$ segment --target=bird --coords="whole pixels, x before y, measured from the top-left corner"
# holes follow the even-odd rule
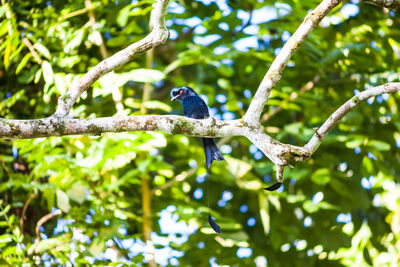
[[[191,88],[187,86],[183,86],[185,87],[173,88],[171,91],[171,101],[178,100],[183,105],[184,114],[188,117],[196,119],[204,119],[210,117],[208,108],[206,104],[202,98]],[[205,154],[207,170],[209,170],[211,164],[214,160],[223,161],[224,159],[217,146],[212,138],[202,138]],[[210,211],[210,205],[208,199],[208,210],[209,208],[208,220],[209,224],[214,231],[219,234],[221,232],[220,227],[214,220],[211,216]],[[208,195],[209,193],[209,183],[208,185]]]
[[[171,89],[171,101],[178,100],[182,104],[185,115],[188,117],[196,119],[204,119],[210,117],[208,108],[206,104],[202,98],[191,88],[187,86],[182,87]],[[215,160],[223,162],[224,158],[212,138],[202,138],[205,153],[206,165],[209,170],[211,163]]]

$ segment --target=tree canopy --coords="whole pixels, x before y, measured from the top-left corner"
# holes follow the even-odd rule
[[[188,266],[394,266],[400,263],[400,151],[399,93],[380,92],[364,102],[358,100],[363,93],[383,85],[400,81],[400,34],[399,1],[353,0],[345,2],[324,0],[321,5],[335,3],[327,15],[311,12],[322,2],[313,0],[293,1],[223,1],[157,1],[89,0],[81,1],[3,0],[0,9],[0,107],[1,127],[10,129],[0,142],[0,264],[31,266],[43,265]],[[156,117],[154,124],[147,124],[139,115],[183,115],[181,105],[170,101],[169,91],[174,87],[191,86],[204,98],[217,125],[244,117],[263,79],[276,57],[285,53],[289,56],[268,77],[276,78],[265,98],[266,106],[260,109],[260,123],[264,133],[293,148],[305,146],[313,136],[318,139],[323,125],[346,100],[358,106],[349,111],[315,148],[315,153],[285,162],[283,186],[278,191],[268,192],[262,189],[275,182],[279,166],[267,149],[241,136],[228,136],[228,130],[206,135],[223,137],[217,143],[227,162],[214,162],[208,177],[200,139],[188,135],[202,136],[212,122],[192,122],[205,126],[195,134],[190,120],[174,118],[182,127],[161,128],[164,117]],[[50,117],[58,110],[73,119],[66,129],[55,123],[49,135],[32,131],[30,137],[49,136],[35,139],[19,139],[22,130],[9,122]],[[72,98],[69,90],[96,68],[106,70],[78,93],[69,113],[61,108]],[[125,123],[120,129],[113,125],[106,130],[93,123],[79,132],[75,123],[104,117]],[[298,26],[320,21],[299,44],[286,52],[284,45],[292,41]],[[207,223],[209,179],[209,200],[213,215],[221,228],[221,234],[215,234]],[[125,61],[115,68],[101,62],[123,49]],[[151,31],[161,38],[142,42]],[[40,120],[28,122],[44,131]],[[85,134],[62,137],[71,131]],[[164,17],[169,37],[163,30]]]

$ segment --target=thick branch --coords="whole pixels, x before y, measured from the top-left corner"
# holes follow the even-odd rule
[[[75,102],[83,92],[101,76],[128,62],[138,55],[166,41],[168,33],[164,23],[168,0],[158,0],[152,13],[150,21],[152,31],[145,38],[99,63],[87,73],[64,95],[59,98],[57,111],[52,117],[32,120],[18,120],[0,119],[0,138],[30,138],[86,134],[100,135],[107,132],[146,131],[160,131],[172,134],[183,134],[196,137],[216,137],[243,136],[247,138],[261,150],[277,167],[277,181],[282,182],[284,168],[292,161],[305,161],[311,156],[332,128],[351,110],[361,102],[373,96],[400,91],[400,83],[387,84],[366,90],[356,95],[340,107],[316,132],[309,142],[303,147],[294,146],[289,144],[282,144],[264,133],[259,123],[261,113],[273,87],[279,82],[283,70],[291,57],[309,34],[327,14],[331,10],[341,2],[340,0],[323,0],[315,9],[306,16],[303,22],[284,46],[272,64],[262,81],[243,119],[224,121],[218,121],[211,119],[197,120],[185,117],[170,115],[163,116],[159,115],[135,116],[125,117],[121,116],[90,119],[72,119],[67,116]],[[383,6],[399,4],[399,0],[366,0],[363,2],[373,2]]]
[[[400,9],[400,1],[398,0],[362,0],[363,2],[374,5],[378,6],[383,7],[394,10],[395,11],[399,11]]]
[[[72,135],[87,134],[100,135],[106,132],[149,131],[160,131],[172,134],[183,134],[196,137],[214,137],[237,136],[245,136],[257,146],[273,163],[281,165],[286,165],[290,159],[289,155],[294,154],[307,154],[307,151],[302,151],[302,149],[294,146],[282,144],[272,138],[262,131],[261,127],[254,127],[247,124],[242,120],[235,120],[221,121],[210,119],[198,120],[180,116],[170,115],[148,115],[144,116],[132,116],[124,117],[120,116],[89,119],[82,119],[60,118],[53,117],[33,120],[16,120],[0,119],[0,138],[18,138],[25,139],[43,137]],[[295,152],[300,149],[303,153]]]
[[[73,105],[82,93],[98,79],[103,75],[132,60],[133,58],[154,47],[165,42],[168,38],[169,34],[164,22],[168,3],[168,0],[158,0],[151,16],[151,22],[153,26],[153,30],[143,39],[131,45],[99,63],[83,76],[70,88],[68,92],[61,96],[58,100],[58,107],[53,117],[64,117],[68,115]]]
[[[286,43],[273,62],[258,88],[256,93],[245,115],[244,120],[248,123],[254,125],[258,124],[262,111],[270,94],[272,88],[280,81],[283,70],[291,57],[296,51],[298,47],[302,44],[308,35],[331,10],[341,2],[340,0],[323,0],[315,9],[306,16],[303,22],[292,36]]]
[[[330,117],[320,128],[316,130],[316,133],[304,147],[300,147],[281,143],[272,138],[264,132],[260,126],[253,126],[248,124],[242,119],[237,120],[219,121],[211,119],[198,120],[180,116],[170,115],[152,115],[121,117],[121,116],[90,119],[81,119],[59,118],[54,117],[32,120],[18,120],[0,119],[0,138],[30,138],[71,135],[84,134],[89,134],[100,135],[106,132],[145,131],[161,131],[172,134],[183,134],[196,137],[211,137],[244,136],[259,148],[278,168],[279,179],[282,179],[283,167],[288,165],[292,161],[305,161],[313,154],[330,130],[351,110],[361,102],[371,97],[386,93],[392,93],[400,90],[400,83],[390,83],[366,90],[354,96],[333,113]]]
[[[103,133],[110,132],[145,131],[160,131],[172,134],[182,134],[199,137],[209,137],[240,136],[242,129],[246,127],[241,123],[241,120],[225,121],[218,121],[211,119],[198,120],[180,116],[170,115],[145,115],[143,116],[124,116],[106,117],[91,119],[58,118],[52,117],[42,119],[26,120],[18,120],[0,119],[0,138],[26,139],[42,137],[60,136],[86,134],[99,135]]]
[[[368,98],[386,93],[392,93],[400,91],[400,83],[390,83],[368,89],[359,93],[353,97],[336,110],[320,128],[316,130],[316,132],[309,142],[304,146],[312,155],[315,151],[322,142],[333,127],[337,125],[340,120],[350,111],[358,105],[363,101],[367,100]]]

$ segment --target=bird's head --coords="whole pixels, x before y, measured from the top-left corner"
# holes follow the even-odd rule
[[[181,87],[172,89],[170,93],[171,97],[171,101],[172,101],[176,100],[181,101],[188,96],[196,96],[197,94],[192,88],[185,86],[183,87]]]

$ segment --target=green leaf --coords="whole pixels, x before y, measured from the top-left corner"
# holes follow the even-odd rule
[[[60,209],[66,213],[68,213],[71,207],[69,201],[68,195],[66,193],[59,189],[58,188],[56,193],[57,197],[57,205]]]
[[[308,200],[303,203],[303,208],[306,212],[310,213],[314,213],[318,211],[318,209],[319,209],[317,205],[311,202],[313,201],[310,200]]]
[[[269,234],[270,230],[270,222],[269,207],[269,203],[267,198],[264,193],[265,192],[259,192],[258,195],[259,199],[259,203],[260,209],[259,207],[261,219],[264,231],[265,235]]]
[[[303,126],[302,123],[298,122],[294,123],[293,123],[285,126],[284,129],[287,132],[293,135],[298,135],[300,132]]]
[[[8,243],[12,241],[12,236],[8,234],[4,234],[0,236],[0,243]]]
[[[7,30],[9,22],[9,21],[10,20],[7,19],[3,20],[0,24],[0,37],[6,34],[8,29]],[[3,46],[0,46],[0,51],[2,50],[1,47]]]
[[[327,202],[323,201],[320,202],[315,204],[310,200],[308,200],[303,203],[303,207],[306,212],[310,213],[314,213],[321,209],[328,210],[336,210],[339,209],[335,206]]]
[[[5,216],[7,214],[11,207],[10,205],[7,205],[5,208],[0,211],[0,217],[3,216]]]
[[[371,146],[380,151],[389,151],[391,147],[390,144],[387,143],[382,141],[376,140],[370,140],[368,143],[369,146]]]
[[[57,238],[48,238],[50,239],[41,240],[38,244],[35,249],[35,253],[41,253],[45,251],[59,246],[64,243],[64,241]]]
[[[330,180],[330,170],[327,168],[321,168],[323,169],[319,169],[314,172],[311,177],[312,181],[314,181],[316,184],[323,185],[327,184]]]
[[[399,60],[400,58],[400,43],[396,41],[392,38],[388,38],[388,41],[392,48],[394,52],[394,56],[395,54]]]
[[[42,189],[38,189],[42,191],[43,197],[44,198],[46,203],[47,203],[47,208],[50,209],[54,206],[55,198],[56,194],[55,190],[51,187],[48,186]]]
[[[19,73],[25,66],[29,60],[32,56],[29,52],[28,54],[26,54],[18,65],[15,72],[16,74],[20,74]]]
[[[54,75],[53,70],[51,64],[47,61],[43,61],[42,66],[43,76],[47,84],[51,84],[53,83]]]
[[[165,74],[162,72],[157,70],[151,69],[136,69],[128,73],[131,80],[138,82],[150,83],[157,82],[164,79],[165,78]]]
[[[353,149],[357,147],[359,147],[363,144],[364,140],[365,139],[360,138],[358,139],[354,139],[346,142],[345,144],[347,148]]]
[[[366,156],[364,156],[362,162],[363,167],[366,169],[367,173],[368,173],[372,174],[374,169],[372,161]]]
[[[5,15],[6,9],[6,5],[2,5],[0,8],[0,18],[3,17],[4,13]]]
[[[42,73],[42,69],[38,69],[34,77],[34,83],[37,84],[40,80],[41,75]]]
[[[63,94],[66,93],[67,89],[64,79],[64,76],[58,73],[57,72],[54,76],[55,83],[57,90],[57,91],[59,94]]]
[[[114,212],[114,216],[119,219],[122,220],[127,220],[128,218],[128,217],[125,213],[125,212],[119,209],[115,209]]]
[[[107,46],[113,47],[117,47],[125,45],[128,41],[127,37],[124,35],[120,36],[114,37],[108,40],[107,41]]]
[[[172,110],[171,106],[163,102],[154,100],[150,100],[145,102],[144,105],[146,108],[147,109],[156,109],[161,110],[167,112],[171,112]]]
[[[4,54],[4,66],[7,71],[10,64],[10,55],[12,47],[12,39],[10,36],[8,40],[7,38],[5,42],[6,46]]]
[[[130,5],[128,5],[126,6],[120,10],[117,16],[117,22],[120,27],[124,27],[127,23],[130,12],[130,11],[132,8],[132,6]]]
[[[84,30],[82,29],[78,29],[74,34],[72,39],[65,45],[64,50],[65,53],[70,53],[81,44],[84,36]]]
[[[217,82],[218,86],[224,89],[228,90],[231,86],[230,82],[229,81],[229,80],[221,78],[217,80]]]
[[[48,49],[41,43],[38,43],[38,42],[34,44],[34,48],[42,55],[49,60],[51,60],[51,55]]]
[[[105,242],[99,238],[95,238],[92,242],[89,248],[89,250],[92,255],[96,256],[100,255],[101,252],[104,251],[105,247]]]
[[[244,161],[228,156],[224,156],[228,164],[229,168],[229,172],[235,177],[242,177],[246,175],[252,168],[252,167],[248,162]]]
[[[81,182],[76,182],[78,183],[74,183],[70,189],[67,192],[68,197],[73,200],[80,204],[81,204],[84,202],[87,190],[88,190],[88,187]]]

